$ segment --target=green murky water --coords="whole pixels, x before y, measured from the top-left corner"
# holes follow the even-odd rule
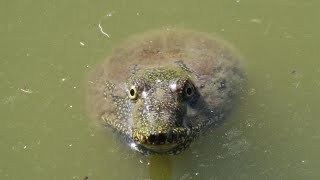
[[[24,0],[18,1],[0,1],[0,175],[1,179],[81,179],[88,175],[88,180],[97,179],[283,179],[316,179],[320,177],[320,157],[318,153],[320,148],[320,113],[319,109],[320,91],[320,53],[319,49],[320,31],[319,14],[320,3],[315,0],[230,0],[200,1],[182,0],[152,1],[148,0],[132,1],[127,0],[100,1]],[[248,95],[222,125],[208,132],[197,141],[184,153],[178,156],[147,157],[134,153],[118,140],[117,136],[102,128],[97,127],[89,117],[85,103],[85,93],[86,77],[93,67],[104,61],[114,47],[130,35],[167,26],[179,27],[212,33],[217,33],[236,47],[245,58],[248,76]]]

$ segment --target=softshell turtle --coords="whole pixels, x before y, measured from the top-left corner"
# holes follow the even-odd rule
[[[241,91],[244,80],[243,74],[239,66],[238,57],[232,48],[224,42],[204,33],[182,30],[170,30],[166,29],[150,32],[130,38],[121,46],[115,49],[104,65],[97,67],[90,77],[88,90],[89,106],[95,117],[107,126],[112,128],[122,135],[133,149],[145,154],[159,153],[178,154],[188,147],[193,140],[207,127],[211,127],[225,117],[232,107],[234,98]]]

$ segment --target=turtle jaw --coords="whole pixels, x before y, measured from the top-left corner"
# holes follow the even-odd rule
[[[159,153],[166,153],[172,151],[180,145],[185,143],[187,138],[190,133],[190,132],[189,128],[180,127],[176,128],[170,129],[165,132],[153,131],[141,132],[143,131],[133,131],[134,133],[133,139],[134,143],[141,146],[145,149],[152,152]]]

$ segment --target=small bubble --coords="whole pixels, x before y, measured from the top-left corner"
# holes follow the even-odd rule
[[[110,17],[116,12],[112,11],[110,12],[106,15],[106,16]]]
[[[249,20],[253,23],[255,23],[259,24],[263,21],[261,19],[257,19],[256,18]]]

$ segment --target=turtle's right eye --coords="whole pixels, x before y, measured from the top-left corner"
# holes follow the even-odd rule
[[[134,86],[133,86],[129,89],[128,94],[129,99],[134,100],[136,100],[138,96],[138,91],[136,87]]]

